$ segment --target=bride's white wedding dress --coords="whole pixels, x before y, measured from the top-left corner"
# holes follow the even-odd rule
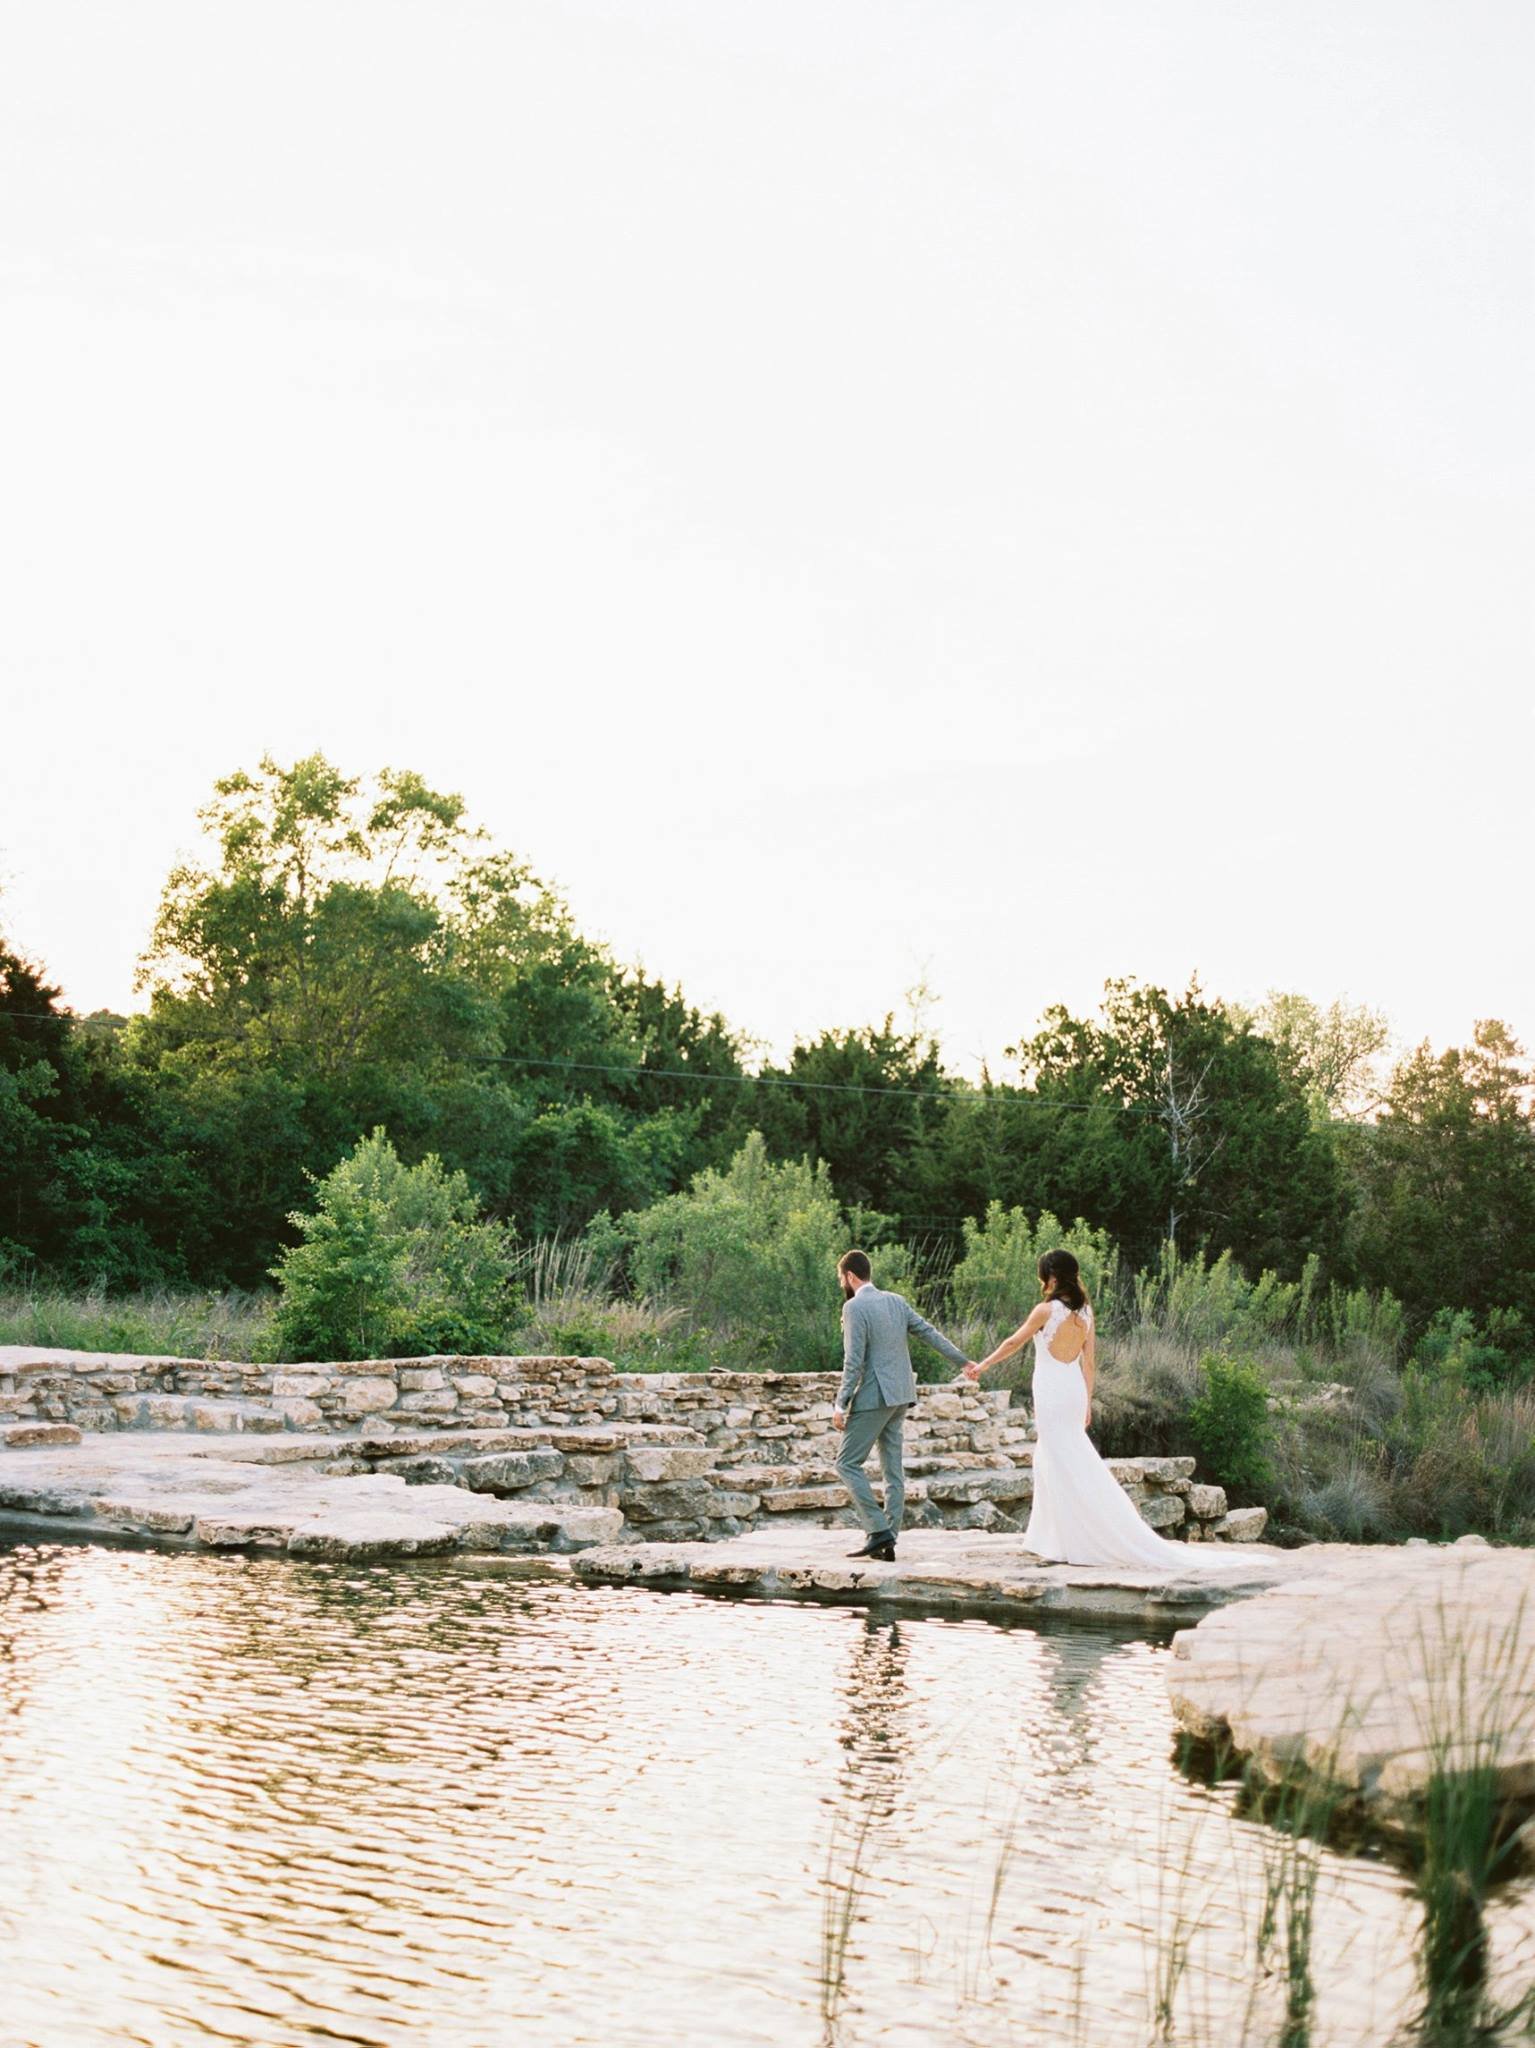
[[[1032,1387],[1036,1438],[1032,1508],[1024,1539],[1027,1548],[1046,1559],[1078,1565],[1188,1570],[1196,1566],[1221,1566],[1234,1561],[1228,1557],[1211,1557],[1205,1548],[1160,1538],[1145,1522],[1090,1441],[1086,1431],[1087,1389],[1079,1358],[1066,1362],[1052,1354],[1051,1343],[1071,1312],[1063,1302],[1054,1301],[1042,1328],[1036,1335]],[[1092,1314],[1090,1306],[1081,1312],[1090,1331]]]

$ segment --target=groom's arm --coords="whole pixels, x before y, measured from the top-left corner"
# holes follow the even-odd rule
[[[967,1356],[939,1331],[922,1317],[911,1305],[907,1304],[907,1330],[952,1362],[964,1366],[969,1363]]]
[[[842,1314],[844,1361],[842,1377],[834,1405],[837,1413],[846,1414],[861,1381],[866,1356],[868,1335],[866,1319],[855,1311],[852,1300],[844,1304]]]

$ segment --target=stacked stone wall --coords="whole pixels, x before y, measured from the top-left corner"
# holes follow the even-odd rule
[[[331,1470],[393,1472],[415,1485],[451,1484],[527,1503],[562,1501],[621,1511],[627,1534],[653,1540],[730,1536],[752,1527],[795,1522],[843,1523],[851,1517],[835,1467],[840,1436],[832,1421],[837,1375],[829,1373],[619,1374],[607,1360],[566,1357],[447,1357],[283,1365],[13,1352],[0,1359],[0,1425],[69,1425],[88,1431],[163,1430],[294,1435],[314,1440]],[[1007,1393],[958,1382],[922,1388],[907,1425],[908,1522],[1008,1532],[1024,1526],[1033,1492],[1032,1430]],[[1172,1535],[1233,1537],[1254,1534],[1253,1511],[1229,1516],[1221,1489],[1195,1483],[1192,1458],[1115,1460],[1113,1469],[1148,1522]]]

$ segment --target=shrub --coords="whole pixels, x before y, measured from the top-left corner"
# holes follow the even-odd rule
[[[1068,1229],[1048,1210],[1033,1223],[1021,1208],[1004,1208],[1000,1202],[991,1202],[980,1224],[966,1218],[962,1253],[950,1276],[950,1296],[955,1316],[964,1321],[1005,1322],[1010,1330],[1022,1322],[1039,1299],[1038,1259],[1054,1247],[1068,1249],[1078,1258],[1089,1297],[1112,1296],[1118,1283],[1118,1256],[1110,1237],[1079,1220]]]
[[[825,1166],[796,1160],[773,1163],[759,1134],[752,1133],[725,1171],[705,1170],[686,1189],[610,1226],[626,1248],[628,1269],[635,1291],[653,1301],[675,1303],[743,1364],[779,1365],[786,1369],[829,1369],[841,1362],[836,1260],[847,1247],[844,1221]]]
[[[1134,1285],[1135,1305],[1139,1319],[1194,1347],[1218,1346],[1229,1339],[1250,1342],[1281,1335],[1296,1324],[1309,1297],[1311,1272],[1300,1282],[1286,1282],[1267,1269],[1253,1282],[1242,1273],[1228,1250],[1209,1263],[1202,1254],[1184,1256],[1171,1244],[1164,1244],[1156,1267],[1137,1274]]]
[[[1298,1506],[1304,1527],[1341,1542],[1359,1543],[1391,1534],[1391,1512],[1388,1494],[1378,1471],[1357,1455],[1344,1462],[1330,1477],[1303,1492]]]
[[[1522,1316],[1507,1311],[1493,1310],[1480,1322],[1467,1308],[1439,1309],[1425,1328],[1414,1350],[1413,1365],[1429,1369],[1446,1381],[1454,1380],[1471,1393],[1483,1393],[1530,1379],[1532,1343]]]
[[[1208,1475],[1230,1492],[1250,1498],[1264,1493],[1274,1483],[1269,1454],[1272,1433],[1265,1380],[1253,1361],[1214,1351],[1200,1361],[1204,1387],[1189,1409],[1189,1426],[1193,1447]]]
[[[277,1355],[294,1359],[342,1359],[495,1351],[515,1324],[521,1295],[513,1276],[515,1254],[507,1232],[480,1219],[466,1176],[445,1170],[435,1155],[407,1168],[381,1129],[361,1141],[316,1188],[315,1210],[290,1218],[302,1241],[282,1253],[273,1271],[281,1294],[272,1336]]]

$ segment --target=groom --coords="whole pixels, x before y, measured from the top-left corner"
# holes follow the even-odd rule
[[[872,1286],[870,1261],[864,1252],[852,1249],[839,1260],[838,1273],[845,1298],[842,1313],[844,1366],[832,1420],[844,1434],[836,1466],[868,1539],[854,1557],[893,1561],[904,1510],[903,1426],[906,1410],[916,1400],[916,1384],[906,1338],[912,1333],[960,1367],[969,1365],[964,1355],[898,1295]],[[874,1444],[879,1446],[885,1497],[881,1514],[863,1468]]]

